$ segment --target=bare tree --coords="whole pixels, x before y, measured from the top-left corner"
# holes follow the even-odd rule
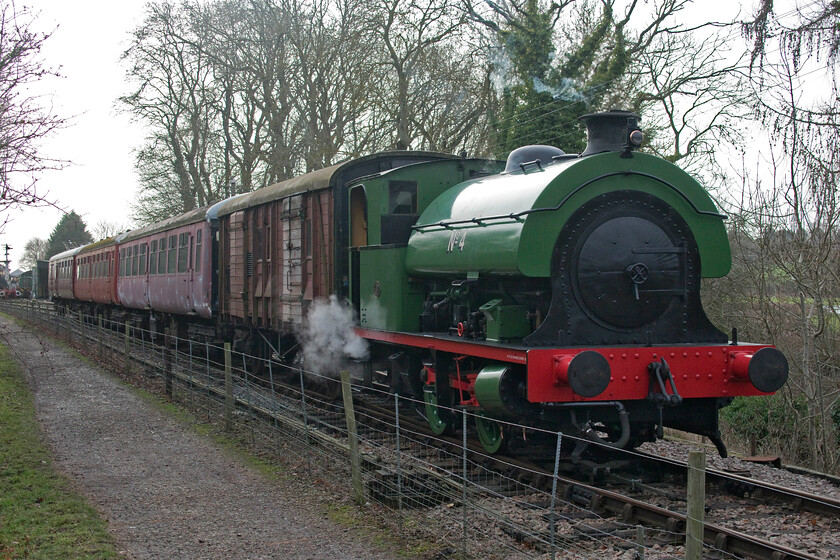
[[[758,336],[774,341],[787,355],[791,364],[791,378],[783,393],[784,407],[776,411],[775,422],[784,417],[793,419],[784,439],[793,457],[824,471],[840,469],[840,348],[840,237],[840,131],[837,74],[837,3],[817,3],[797,15],[799,23],[778,22],[766,2],[750,28],[756,46],[751,74],[755,112],[772,141],[757,169],[744,175],[744,193],[734,209],[735,267],[739,295],[723,315],[729,317],[748,307],[752,320],[751,328]],[[822,23],[833,17],[833,29],[826,29]],[[772,43],[780,48],[771,50],[765,47]]]
[[[24,252],[19,264],[24,269],[33,269],[36,265],[37,261],[47,259],[48,242],[44,239],[35,237],[27,241],[24,247]]]
[[[92,229],[92,234],[95,240],[100,240],[112,237],[129,229],[126,226],[118,222],[106,220],[103,219],[98,221]]]
[[[30,93],[28,88],[43,77],[49,75],[57,75],[56,71],[45,67],[39,57],[42,46],[52,34],[35,32],[31,28],[35,17],[29,8],[19,8],[14,1],[4,3],[0,9],[0,211],[10,210],[22,205],[55,205],[36,189],[38,174],[44,170],[61,168],[65,162],[48,157],[40,149],[40,141],[66,124],[65,119],[56,116],[50,107],[44,106],[44,100]]]
[[[292,20],[293,28],[290,38],[291,52],[295,61],[294,81],[296,121],[301,132],[301,154],[307,171],[327,166],[349,156],[357,156],[370,149],[372,127],[369,119],[373,103],[370,93],[377,77],[377,63],[374,45],[365,26],[366,6],[363,0],[316,0],[307,5],[299,7]]]
[[[378,0],[374,5],[372,24],[375,34],[385,48],[381,62],[386,71],[385,78],[379,89],[380,101],[394,131],[394,149],[405,149],[416,146],[421,133],[415,119],[429,100],[426,94],[437,89],[437,81],[446,81],[445,61],[455,55],[454,43],[459,37],[465,18],[459,3],[454,0]],[[445,65],[437,64],[443,60]]]
[[[194,6],[192,12],[198,21],[196,25],[197,34],[207,37],[202,43],[206,48],[208,59],[212,65],[214,78],[221,90],[221,94],[216,100],[214,110],[220,120],[222,145],[221,163],[222,175],[220,179],[224,197],[250,191],[265,185],[265,155],[271,144],[268,128],[268,114],[260,108],[265,105],[261,102],[263,83],[254,63],[260,56],[258,31],[265,23],[254,15],[263,11],[260,4],[243,0],[231,0],[217,5],[211,4]]]
[[[263,123],[259,154],[265,165],[265,183],[270,184],[293,176],[297,170],[298,164],[300,133],[293,124],[294,98],[292,74],[294,70],[290,51],[289,36],[292,25],[291,16],[295,2],[287,0],[254,0],[245,20],[250,30],[245,36],[241,53],[241,70],[253,76],[253,89],[248,90],[255,113]]]
[[[741,146],[744,122],[753,118],[752,97],[748,83],[746,55],[737,53],[732,45],[732,35],[737,32],[736,24],[705,23],[692,28],[678,29],[657,36],[650,46],[638,55],[631,66],[630,74],[635,90],[629,108],[643,115],[648,138],[647,148],[658,155],[710,180],[721,172],[717,154],[721,145]]]
[[[212,78],[211,68],[203,49],[195,44],[199,39],[190,34],[189,11],[165,2],[158,4],[148,4],[146,17],[142,27],[135,31],[132,44],[123,55],[123,60],[129,64],[128,75],[137,86],[133,93],[121,99],[132,115],[150,125],[151,132],[146,149],[138,151],[138,167],[154,164],[158,150],[163,150],[164,157],[171,157],[172,177],[168,183],[170,187],[175,187],[180,198],[180,206],[170,209],[172,213],[184,212],[214,201],[218,184],[213,179],[212,160],[209,156],[213,140],[215,120],[211,112],[214,100],[220,95]]]

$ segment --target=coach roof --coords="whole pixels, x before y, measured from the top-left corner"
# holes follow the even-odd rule
[[[379,159],[388,164],[374,171],[366,169],[362,174],[379,171],[383,171],[408,164],[431,159],[457,159],[453,155],[434,152],[414,151],[393,151],[378,153],[349,160],[264,187],[250,193],[228,199],[219,205],[218,210],[219,217],[231,214],[237,211],[279,200],[301,193],[324,189],[335,186],[336,178],[343,173],[355,167],[364,168],[364,164]],[[347,180],[356,180],[359,176],[359,170],[355,170]]]
[[[121,244],[129,243],[141,238],[195,223],[204,221],[206,213],[210,206],[206,206],[189,211],[186,213],[134,230],[122,234],[117,240]]]
[[[117,236],[113,236],[84,246],[79,250],[79,254],[83,254],[100,249],[106,247],[115,245],[117,241]]]

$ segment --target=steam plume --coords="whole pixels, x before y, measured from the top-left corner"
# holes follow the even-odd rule
[[[302,332],[300,333],[305,369],[314,373],[334,377],[348,359],[365,359],[368,355],[368,343],[354,333],[353,328],[355,323],[352,309],[340,303],[335,295],[327,301],[321,300],[315,302],[310,310]]]

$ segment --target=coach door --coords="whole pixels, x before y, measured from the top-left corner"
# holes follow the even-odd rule
[[[195,232],[191,231],[188,234],[188,270],[187,275],[189,306],[195,312],[197,303],[196,299],[196,289],[197,289],[194,269],[195,253]]]
[[[177,301],[179,302],[179,307],[188,311],[192,309],[191,287],[190,270],[190,245],[191,235],[189,231],[183,231],[177,235],[176,241],[177,245],[176,278]]]

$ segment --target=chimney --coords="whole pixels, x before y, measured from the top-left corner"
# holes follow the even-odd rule
[[[612,110],[608,112],[589,114],[579,117],[587,125],[587,148],[579,155],[584,156],[605,152],[614,151],[623,152],[622,157],[631,157],[630,152],[641,145],[644,137],[639,127],[640,117],[634,113],[621,110]]]

